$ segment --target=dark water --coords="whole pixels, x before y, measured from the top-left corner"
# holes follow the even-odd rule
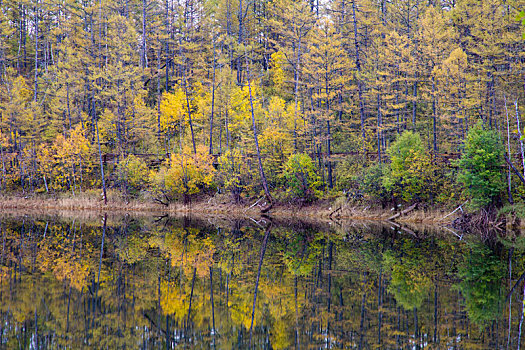
[[[468,236],[459,237],[448,231],[397,231],[389,227],[359,225],[323,227],[296,223],[289,225],[266,221],[255,223],[251,220],[226,222],[169,218],[147,219],[126,217],[65,219],[26,217],[1,218],[0,299],[0,349],[62,349],[98,348],[103,349],[233,348],[300,349],[330,348],[383,349],[515,349],[524,343],[523,306],[524,286],[519,280],[525,270],[525,241],[521,239],[484,241]]]

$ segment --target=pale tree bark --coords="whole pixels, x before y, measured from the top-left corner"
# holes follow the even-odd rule
[[[246,69],[247,77],[247,81],[249,96],[251,115],[253,132],[256,151],[258,162],[259,172],[265,196],[268,202],[268,206],[262,209],[263,213],[269,211],[273,205],[273,199],[270,193],[263,167],[262,162],[258,140],[257,128],[256,125],[254,107],[253,101],[253,97],[251,85],[251,77],[249,64],[246,49],[245,51]]]
[[[520,127],[520,121],[518,105],[517,99],[514,103],[515,105],[516,115],[517,129],[519,137],[521,157],[523,172],[524,178],[525,176],[525,166],[524,147],[522,137],[522,133]]]
[[[215,35],[212,40],[213,40],[213,59],[212,92],[211,110],[210,119],[210,123],[209,144],[209,155],[213,154],[213,132],[214,114],[215,100],[216,80],[216,60],[215,39]]]
[[[504,102],[506,114],[507,130],[507,143],[508,159],[512,159],[510,143],[509,118],[509,116],[507,106],[507,101],[505,95],[504,98]],[[508,165],[507,175],[508,181],[508,199],[510,204],[513,204],[512,190],[512,186],[511,173],[510,165]]]

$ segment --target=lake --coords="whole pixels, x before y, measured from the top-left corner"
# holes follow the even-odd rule
[[[524,288],[522,279],[525,268],[525,238],[482,240],[474,236],[435,228],[399,228],[370,223],[331,223],[277,222],[268,218],[237,220],[206,218],[89,215],[84,217],[20,216],[11,214],[0,217],[2,246],[0,261],[0,349],[54,349],[59,348],[144,349],[199,348],[315,349],[324,348],[387,349],[516,349],[524,345],[523,304]]]

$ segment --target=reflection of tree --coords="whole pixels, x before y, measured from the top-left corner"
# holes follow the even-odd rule
[[[140,219],[109,220],[102,250],[102,221],[77,223],[52,220],[48,222],[28,220],[3,220],[1,235],[5,238],[0,267],[0,313],[3,348],[27,348],[33,339],[39,339],[40,348],[150,348],[207,347],[213,343],[218,348],[246,348],[249,344],[251,320],[253,315],[252,346],[280,349],[289,348],[351,347],[374,348],[442,347],[485,348],[499,346],[488,342],[508,327],[498,327],[499,317],[494,316],[495,330],[487,336],[482,328],[469,326],[467,315],[460,308],[464,294],[468,306],[476,293],[459,292],[449,287],[457,272],[473,274],[484,259],[498,263],[498,257],[486,252],[478,253],[469,245],[452,237],[420,240],[394,235],[383,230],[356,230],[345,235],[335,235],[329,230],[306,226],[284,227],[274,226],[265,238],[264,228],[238,223],[218,228],[189,220],[170,220],[163,225]],[[461,278],[471,289],[489,285],[494,278],[476,284],[473,276]],[[519,312],[513,312],[512,328],[517,335]],[[482,276],[500,276],[491,268],[480,272]],[[257,297],[254,298],[254,284],[258,277]],[[518,267],[523,258],[515,254]],[[264,260],[261,264],[261,250],[264,245]],[[99,264],[101,281],[97,287]],[[34,323],[38,321],[38,337]]]
[[[412,310],[421,306],[425,298],[429,293],[432,286],[432,282],[428,275],[428,270],[422,267],[428,262],[427,258],[423,255],[421,250],[414,246],[413,242],[409,240],[403,240],[402,253],[402,257],[395,256],[394,251],[390,250],[383,254],[384,265],[391,272],[391,281],[388,287],[388,291],[393,294],[398,304],[402,306],[405,310]]]
[[[484,325],[498,318],[501,311],[503,294],[501,290],[503,280],[505,276],[505,265],[488,247],[481,243],[471,243],[469,253],[464,260],[459,266],[458,273],[458,277],[461,281],[457,287],[465,298],[466,308],[470,319],[477,324]]]

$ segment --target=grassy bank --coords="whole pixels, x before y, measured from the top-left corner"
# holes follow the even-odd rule
[[[104,213],[132,213],[148,215],[153,214],[194,214],[235,217],[259,217],[261,214],[259,205],[255,205],[256,199],[238,205],[220,196],[201,198],[187,205],[177,202],[166,206],[147,200],[127,200],[116,194],[109,194],[107,204],[92,194],[84,193],[70,197],[28,196],[0,196],[0,211],[25,211],[35,213],[44,213],[69,211],[73,213],[85,212]],[[267,215],[277,218],[294,218],[306,220],[333,221],[348,220],[371,221],[387,221],[395,213],[391,208],[383,209],[367,205],[352,205],[348,203],[341,203],[324,200],[305,206],[299,206],[283,203],[277,203]],[[436,208],[432,209],[417,209],[395,219],[396,222],[403,223],[437,224],[442,225],[448,224],[457,217],[457,212],[449,216],[450,210]]]

